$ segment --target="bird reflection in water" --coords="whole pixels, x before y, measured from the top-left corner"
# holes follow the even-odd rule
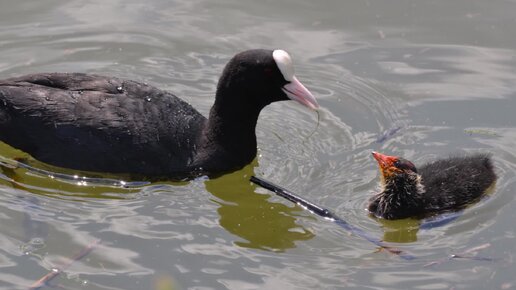
[[[255,174],[254,169],[258,164],[256,159],[251,163],[240,170],[205,182],[206,189],[215,196],[214,202],[221,206],[217,210],[220,216],[220,225],[233,234],[238,236],[242,239],[234,244],[244,247],[280,252],[290,248],[294,248],[297,241],[309,240],[315,235],[300,224],[295,223],[298,216],[313,218],[297,206],[288,206],[282,203],[270,201],[271,195],[256,192],[257,186],[250,183],[249,178]]]

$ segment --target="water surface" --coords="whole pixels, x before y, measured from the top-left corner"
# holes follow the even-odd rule
[[[0,289],[25,289],[98,239],[102,243],[84,258],[74,263],[51,284],[66,289],[441,289],[506,289],[515,287],[513,255],[516,251],[515,231],[516,145],[516,39],[514,35],[516,3],[508,0],[408,1],[276,1],[246,2],[229,0],[221,1],[108,0],[72,1],[57,0],[34,2],[3,0],[0,11],[0,78],[38,72],[88,72],[138,80],[176,93],[207,115],[218,78],[225,63],[238,51],[253,48],[281,48],[291,52],[299,79],[317,96],[322,108],[318,115],[292,102],[275,103],[263,110],[257,129],[259,154],[253,163],[239,171],[211,180],[202,179],[181,183],[164,182],[126,187],[80,180],[63,180],[21,169],[3,168],[0,177]],[[418,165],[439,157],[470,152],[492,152],[499,178],[492,196],[469,208],[456,219],[438,228],[420,229],[417,221],[382,222],[368,217],[364,209],[379,180],[376,165],[370,154],[372,150],[403,156]],[[418,257],[410,262],[377,250],[374,245],[249,183],[252,174],[268,179],[328,208],[366,232]],[[495,261],[453,260],[426,267],[431,262],[487,244],[477,254]],[[7,158],[27,157],[23,153],[2,144],[0,154]]]

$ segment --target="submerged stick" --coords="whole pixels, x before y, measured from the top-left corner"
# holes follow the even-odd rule
[[[485,249],[491,246],[491,244],[490,243],[486,243],[469,249],[457,254],[451,254],[450,256],[437,260],[428,263],[423,266],[424,267],[428,267],[442,264],[443,263],[449,261],[453,259],[465,259],[479,261],[486,261],[491,262],[496,260],[495,258],[476,256],[476,253],[481,250]],[[470,255],[472,254],[473,256]]]
[[[274,184],[260,178],[252,176],[250,181],[275,193],[275,194],[303,207],[316,214],[335,223],[344,229],[374,244],[384,250],[388,251],[389,253],[397,255],[405,260],[414,260],[416,257],[410,254],[406,253],[399,249],[385,245],[381,240],[371,236],[361,229],[350,224],[327,209],[319,206],[287,190]]]
[[[90,253],[94,249],[97,247],[101,240],[95,240],[84,248],[78,253],[74,256],[66,263],[60,267],[51,269],[51,272],[42,277],[30,286],[29,290],[36,290],[41,288],[45,286],[52,280],[58,276],[68,268],[75,262],[78,261]]]
[[[404,127],[400,126],[397,126],[392,128],[391,128],[382,133],[381,135],[377,137],[376,142],[377,143],[382,143],[394,135]]]

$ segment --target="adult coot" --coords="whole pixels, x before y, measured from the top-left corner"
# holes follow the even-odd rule
[[[496,177],[490,157],[485,154],[476,154],[468,156],[446,158],[424,165],[417,169],[413,163],[405,159],[395,156],[388,156],[373,151],[373,156],[378,162],[381,174],[381,192],[372,197],[368,206],[368,210],[377,217],[388,219],[398,219],[410,217],[422,217],[442,212],[459,210],[479,199],[495,181]]]
[[[260,110],[272,102],[292,99],[314,110],[319,106],[312,94],[296,79],[289,54],[282,50],[269,50],[257,49],[242,52],[233,57],[226,66],[218,83],[214,104],[207,119],[187,103],[170,93],[143,83],[110,77],[79,73],[41,73],[0,80],[0,140],[31,155],[38,160],[52,165],[84,171],[123,173],[144,176],[183,179],[203,174],[212,174],[239,169],[254,159],[257,151],[255,128]]]

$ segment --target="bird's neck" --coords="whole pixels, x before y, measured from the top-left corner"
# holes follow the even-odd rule
[[[424,197],[425,189],[422,183],[421,176],[415,173],[404,173],[385,179],[381,192],[374,196],[372,206],[370,209],[375,215],[388,218],[401,218],[416,215],[424,203]]]
[[[424,192],[424,188],[422,184],[421,176],[415,173],[411,172],[407,173],[397,174],[389,178],[385,178],[383,193],[390,195],[396,195],[402,197],[407,197],[420,198]]]
[[[247,100],[254,99],[246,96],[244,91],[233,88],[218,88],[215,103],[211,109],[207,122],[199,140],[199,146],[201,154],[197,159],[197,163],[202,163],[205,167],[211,164],[215,167],[220,167],[220,162],[222,161],[232,167],[237,168],[241,167],[249,163],[255,158],[257,151],[257,144],[255,130],[261,107]]]

